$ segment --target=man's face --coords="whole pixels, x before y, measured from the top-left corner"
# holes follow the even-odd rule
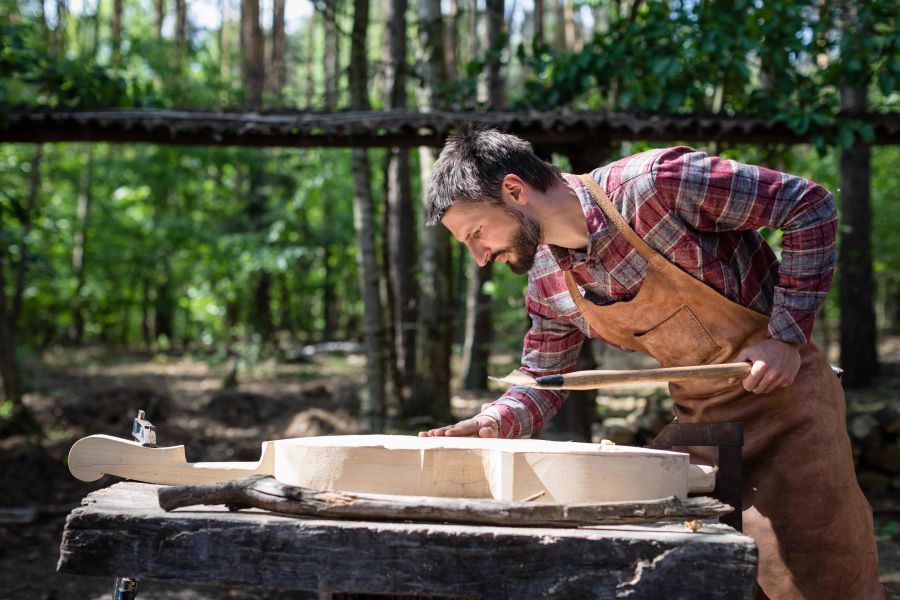
[[[465,244],[478,264],[483,266],[492,261],[507,263],[512,271],[517,274],[525,274],[532,267],[537,249],[542,242],[543,235],[539,223],[515,207],[501,207],[487,202],[475,205],[464,202],[456,202],[446,212],[441,222],[447,227],[457,240]]]

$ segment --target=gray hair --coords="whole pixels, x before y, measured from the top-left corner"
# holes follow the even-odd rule
[[[509,174],[516,174],[526,183],[541,192],[546,192],[555,182],[562,181],[559,169],[539,158],[533,151],[530,143],[513,135],[503,133],[495,129],[480,129],[466,124],[455,134],[449,137],[438,159],[433,165],[426,203],[426,224],[436,225],[452,205],[459,201],[475,204],[485,202],[502,206],[501,186],[504,177]]]

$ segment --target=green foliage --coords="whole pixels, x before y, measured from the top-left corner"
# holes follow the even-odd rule
[[[126,79],[112,70],[99,66],[90,59],[82,57],[50,58],[41,42],[41,32],[37,24],[25,22],[19,24],[7,23],[0,27],[0,100],[0,106],[34,105],[54,107],[61,106],[72,108],[127,107],[138,105],[142,90],[139,84],[129,85]]]
[[[520,44],[516,53],[530,74],[516,106],[543,109],[566,107],[658,114],[721,112],[728,114],[757,115],[784,123],[799,134],[812,133],[821,152],[832,142],[848,148],[856,134],[869,139],[873,133],[863,124],[837,117],[840,84],[864,86],[877,81],[878,102],[895,102],[900,65],[900,38],[894,1],[861,2],[857,19],[849,17],[843,4],[832,2],[732,2],[672,3],[660,0],[648,0],[633,15],[609,11],[605,30],[596,34],[579,52],[568,52],[538,44]],[[837,123],[841,124],[834,138],[826,137],[824,132]]]
[[[263,350],[255,326],[255,296],[262,274],[270,277],[269,302],[276,331],[301,340],[316,340],[324,333],[325,248],[342,319],[337,337],[357,337],[362,310],[357,281],[351,202],[353,191],[348,150],[268,150],[67,144],[47,145],[42,165],[43,183],[27,240],[23,228],[33,146],[0,145],[0,246],[10,270],[17,268],[26,244],[29,250],[25,311],[20,324],[24,343],[39,347],[74,339],[76,305],[83,307],[86,341],[176,347],[230,348],[249,364],[257,362]],[[840,84],[869,85],[872,110],[896,110],[900,57],[895,3],[883,0],[860,3],[859,25],[847,25],[842,3],[805,0],[798,2],[677,2],[646,0],[633,15],[610,1],[582,2],[598,17],[597,32],[575,53],[510,34],[517,46],[511,54],[498,47],[468,55],[466,70],[443,91],[450,107],[477,108],[477,89],[489,65],[500,60],[509,73],[523,73],[522,85],[509,81],[512,108],[600,109],[662,115],[695,112],[756,115],[781,121],[799,133],[812,132],[822,156],[805,148],[715,148],[731,158],[800,172],[837,190],[836,144],[847,148],[857,136],[871,140],[872,131],[860,121],[837,116]],[[233,107],[242,103],[237,23],[227,23],[223,48],[215,32],[192,28],[182,55],[169,35],[157,38],[152,10],[128,10],[120,55],[114,60],[108,25],[110,3],[84,5],[80,14],[71,14],[53,53],[53,33],[36,2],[0,1],[0,113],[13,106],[89,108],[139,107],[202,108]],[[892,147],[873,152],[873,202],[876,210],[875,261],[880,284],[900,292],[900,252],[894,206],[899,191],[892,173],[900,157]],[[525,280],[498,267],[492,287],[497,331],[509,333],[508,347],[517,349],[526,325],[522,302]],[[300,64],[313,49],[321,57],[321,35],[308,48],[307,23],[288,42],[293,71],[284,97],[267,97],[267,106],[321,106],[319,99],[307,97]],[[84,194],[89,153],[93,154],[90,189],[93,202],[87,227],[84,285],[80,289],[72,257],[79,228],[78,197]],[[372,151],[373,191],[381,192],[381,151]],[[324,74],[319,60],[312,75],[314,94],[321,91]],[[622,155],[643,150],[651,145],[638,142],[621,145]],[[370,35],[370,58],[381,52],[379,37]],[[350,5],[344,5],[339,19],[348,31]],[[460,36],[470,40],[476,34],[460,25]],[[372,59],[372,73],[377,76],[384,66]],[[409,78],[410,99],[415,98],[415,76]],[[832,138],[823,133],[833,124],[840,125]],[[162,331],[167,314],[173,331]]]

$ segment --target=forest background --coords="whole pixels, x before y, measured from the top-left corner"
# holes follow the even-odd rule
[[[812,144],[776,145],[698,144],[723,156],[798,173],[841,193],[840,151],[869,152],[872,131],[852,113],[896,112],[898,72],[896,6],[891,2],[548,2],[379,2],[284,2],[88,1],[4,2],[0,107],[239,109],[253,111],[436,108],[455,110],[545,109],[599,110],[655,115],[690,113],[760,115],[810,137]],[[0,145],[2,192],[3,401],[0,414],[18,421],[28,384],[27,357],[55,346],[91,343],[193,353],[208,360],[232,360],[231,386],[242,367],[296,343],[370,339],[366,424],[376,430],[399,417],[449,417],[449,348],[463,354],[463,387],[484,388],[490,349],[516,347],[526,325],[522,311],[523,277],[473,270],[466,255],[440,232],[423,231],[419,198],[434,151],[222,148],[95,144]],[[900,259],[895,202],[898,149],[875,146],[871,161],[871,232],[854,232],[866,241],[852,257],[857,269],[871,269],[869,289],[854,292],[853,310],[873,313],[845,342],[867,361],[850,372],[854,382],[865,385],[877,371],[875,329],[895,329],[900,311],[897,264]],[[840,278],[819,319],[826,344],[835,338],[830,329],[844,316],[837,303]],[[611,149],[611,159],[651,147],[636,139]],[[554,160],[566,170],[565,155]]]
[[[723,156],[799,174],[824,184],[841,200],[843,256],[835,286],[819,317],[818,334],[827,346],[839,346],[851,386],[869,386],[878,372],[877,334],[896,330],[900,316],[900,250],[896,145],[876,145],[870,116],[897,115],[898,31],[894,2],[611,1],[558,2],[448,1],[317,2],[62,0],[34,2],[1,1],[0,118],[14,110],[161,109],[248,112],[438,109],[454,111],[605,111],[646,117],[689,114],[759,117],[788,127],[801,143],[744,144],[688,140],[694,146]],[[503,270],[479,269],[442,229],[422,227],[421,197],[435,149],[303,149],[91,143],[5,144],[0,145],[0,367],[5,387],[0,416],[9,432],[39,430],[24,400],[47,350],[88,345],[185,355],[226,367],[222,387],[238,387],[242,373],[269,359],[296,358],[304,345],[338,341],[366,342],[367,365],[361,409],[362,429],[407,428],[450,419],[452,389],[486,389],[490,353],[516,352],[527,325],[522,302],[525,280]],[[608,160],[660,145],[637,139],[609,146]],[[569,155],[553,154],[562,169],[572,169]],[[777,247],[780,232],[763,232]]]
[[[523,302],[526,280],[503,269],[480,269],[442,227],[422,227],[422,194],[437,147],[381,147],[377,120],[387,114],[429,119],[431,112],[512,123],[528,118],[548,124],[542,140],[552,139],[554,126],[577,114],[624,120],[650,132],[665,118],[700,118],[724,135],[600,140],[581,146],[534,146],[564,170],[586,170],[645,149],[683,143],[716,155],[798,174],[825,185],[838,201],[840,258],[833,287],[818,317],[815,337],[846,370],[848,421],[860,483],[874,505],[884,581],[900,592],[900,406],[900,182],[900,30],[896,0],[357,0],[0,0],[0,496],[0,536],[13,542],[0,550],[0,589],[5,598],[106,597],[109,581],[58,576],[54,568],[64,516],[89,491],[113,482],[75,482],[64,465],[68,449],[77,437],[101,432],[127,438],[136,409],[146,409],[163,445],[185,443],[190,460],[257,460],[261,440],[307,435],[383,431],[405,434],[472,414],[501,391],[488,385],[487,373],[502,375],[517,364],[527,323]],[[199,145],[105,142],[98,124],[113,111],[137,134],[148,127],[178,133],[180,118],[229,117],[239,130],[261,116],[357,120],[368,148],[246,147],[222,144],[212,135]],[[605,391],[570,402],[543,434],[558,439],[612,438],[619,443],[646,444],[672,416],[665,387]],[[598,344],[584,345],[580,365],[612,368],[649,366]],[[90,112],[96,128],[60,135],[41,118]],[[184,587],[157,585],[153,598],[224,597],[214,589],[189,597]],[[780,231],[762,231],[774,248],[780,249]],[[22,118],[36,126],[12,135]]]

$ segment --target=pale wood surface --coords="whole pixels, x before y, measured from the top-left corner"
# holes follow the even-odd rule
[[[107,436],[91,436],[78,441],[69,453],[70,470],[78,479],[96,479],[104,473],[140,481],[167,484],[195,484],[230,480],[254,474],[272,475],[283,483],[322,490],[426,496],[520,500],[539,494],[538,503],[601,502],[649,500],[670,497],[686,498],[689,491],[709,491],[714,484],[714,474],[689,465],[688,454],[623,446],[535,440],[370,435],[331,436],[278,440],[264,443],[261,460],[255,463],[186,463],[183,447],[145,448],[136,443]]]
[[[165,513],[157,503],[158,485],[122,483],[91,494],[68,518],[62,540],[59,568],[64,573],[237,586],[381,594],[411,594],[489,598],[628,598],[632,600],[670,598],[689,600],[752,599],[756,568],[756,549],[751,539],[713,521],[704,521],[696,534],[681,523],[597,526],[578,529],[534,528],[307,519],[254,511],[227,512],[223,507]]]

